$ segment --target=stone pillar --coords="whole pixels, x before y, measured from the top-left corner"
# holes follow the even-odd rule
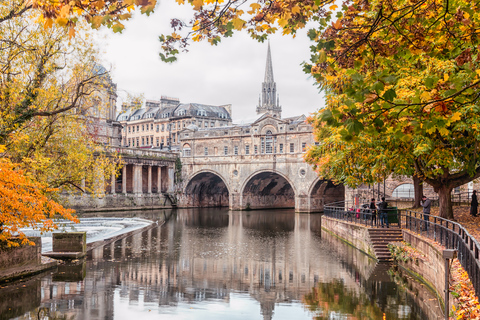
[[[168,167],[168,181],[167,192],[169,192],[169,193],[174,191],[174,168],[172,167]]]
[[[310,202],[311,200],[309,196],[301,194],[302,195],[295,196],[295,212],[308,213],[310,212]]]
[[[142,194],[142,165],[133,165],[133,193],[136,194]]]
[[[127,165],[124,165],[122,169],[122,192],[123,194],[127,194]]]
[[[157,189],[159,194],[163,193],[162,192],[162,167],[158,166],[157,169]]]
[[[147,193],[150,194],[152,193],[152,167],[150,166],[148,166],[148,174],[147,189]]]
[[[111,194],[115,194],[116,192],[116,177],[115,173],[116,172],[112,173],[111,178]]]
[[[241,210],[245,208],[242,208],[241,199],[241,194],[239,193],[230,193],[229,196],[229,209],[232,210]]]

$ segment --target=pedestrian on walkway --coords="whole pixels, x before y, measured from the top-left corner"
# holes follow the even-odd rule
[[[472,196],[471,199],[471,203],[470,214],[475,217],[477,216],[478,212],[478,202],[476,192],[476,190],[473,190]]]
[[[382,197],[381,200],[382,200],[377,206],[381,224],[382,229],[383,228],[385,224],[387,228],[389,228],[387,212],[387,207],[388,205],[386,201],[385,202],[385,197]]]
[[[375,198],[372,198],[371,201],[369,208],[370,208],[371,217],[372,221],[372,225],[375,226],[377,225],[377,214],[376,207]]]
[[[431,206],[431,200],[429,199],[424,195],[422,196],[422,200],[420,203],[423,208],[424,220],[424,226],[423,230],[426,231],[428,230],[428,225],[429,217]]]

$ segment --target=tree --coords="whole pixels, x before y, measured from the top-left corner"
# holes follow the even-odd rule
[[[329,168],[332,177],[358,182],[363,175],[365,182],[377,178],[379,172],[387,173],[390,169],[397,173],[412,174],[431,185],[439,195],[440,216],[453,219],[450,195],[452,189],[480,177],[480,163],[476,154],[479,140],[478,87],[480,81],[478,28],[480,24],[479,1],[451,0],[447,1],[431,0],[370,1],[360,0],[347,1],[340,9],[329,1],[260,1],[250,4],[251,10],[246,13],[241,9],[242,1],[214,2],[197,0],[190,2],[196,11],[193,19],[192,30],[183,37],[175,33],[161,37],[165,54],[161,57],[167,61],[173,60],[180,49],[185,49],[190,36],[193,41],[207,39],[214,45],[223,36],[231,36],[234,30],[247,29],[257,40],[263,40],[267,34],[281,28],[284,34],[293,34],[308,21],[317,22],[316,28],[308,30],[308,34],[313,41],[311,62],[304,66],[306,72],[312,75],[327,97],[327,108],[317,111],[312,121],[319,131],[332,131],[330,138],[309,152],[308,157],[318,164],[334,164],[328,159],[340,159],[345,163],[357,161],[350,169],[335,171]],[[371,155],[352,158],[352,153],[324,146],[336,138],[343,147],[354,152],[356,147],[365,146]],[[182,30],[188,25],[173,20],[174,31]],[[402,150],[401,154],[390,159],[397,150]],[[248,13],[249,19],[242,19]]]
[[[73,215],[74,210],[66,209],[51,199],[48,195],[55,190],[50,189],[44,184],[37,182],[25,172],[16,168],[15,164],[11,162],[8,158],[0,158],[0,243],[10,246],[17,246],[20,244],[32,244],[19,229],[25,227],[38,227],[41,232],[50,231],[57,227],[53,219],[60,217],[77,222],[79,221]],[[18,235],[18,242],[11,238]],[[4,147],[0,145],[0,152],[4,152]]]
[[[109,85],[106,75],[98,65],[95,45],[92,41],[91,30],[82,24],[75,26],[80,31],[75,38],[70,37],[68,29],[54,25],[47,29],[36,23],[37,12],[28,11],[0,22],[0,69],[0,143],[2,147],[0,169],[5,174],[0,184],[2,190],[0,208],[0,221],[3,225],[0,240],[4,240],[24,226],[37,226],[42,230],[48,230],[55,226],[51,218],[61,217],[74,220],[71,211],[63,208],[58,202],[58,191],[84,190],[82,181],[92,193],[104,190],[105,175],[109,179],[116,166],[116,159],[105,154],[103,147],[89,131],[89,114],[93,108],[100,111],[104,106],[99,103],[95,96]],[[13,9],[1,3],[0,16],[5,15]],[[25,239],[20,232],[21,239]]]
[[[36,21],[43,23],[46,28],[56,25],[69,28],[69,37],[74,36],[77,24],[83,20],[91,24],[92,27],[96,29],[103,25],[111,28],[115,32],[121,32],[125,26],[120,22],[131,18],[131,13],[136,7],[140,9],[141,13],[150,14],[154,9],[156,4],[156,0],[90,0],[83,1],[75,0],[4,0],[0,5],[3,9],[0,15],[0,24],[6,21],[23,16],[26,13],[35,12],[39,19]]]

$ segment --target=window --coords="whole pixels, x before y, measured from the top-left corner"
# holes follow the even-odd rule
[[[132,127],[132,132],[135,132],[135,126]]]
[[[161,137],[161,142],[163,145],[164,141],[164,137]]]
[[[156,128],[156,132],[159,132],[159,125],[157,123]]]
[[[205,128],[208,128],[208,122],[205,122],[204,125]]]
[[[129,137],[128,139],[128,144],[129,148],[131,144],[131,140]]]
[[[283,144],[281,144],[283,143],[279,144],[279,153],[283,153]]]
[[[153,130],[154,126],[152,122],[151,126],[151,130]]]
[[[131,127],[129,125],[128,130],[129,134],[131,131]]]
[[[139,139],[141,138],[137,137],[136,142],[137,147],[141,146],[139,144]]]
[[[176,128],[176,123],[173,123],[173,128],[171,129],[175,130]]]
[[[214,124],[216,123],[212,122],[210,124],[211,127],[214,127]]]
[[[250,154],[249,145],[246,145],[245,148],[245,154],[248,155]]]
[[[261,137],[261,154],[264,154],[265,152],[265,138],[263,137]]]
[[[256,145],[254,145],[254,154],[258,154],[258,146]]]
[[[145,144],[145,140],[143,136],[142,138],[142,146],[146,145]]]
[[[137,132],[139,132],[139,125],[137,125],[136,128]]]
[[[290,143],[290,153],[294,153],[294,143]]]
[[[144,125],[142,123],[142,131],[144,131]]]
[[[265,142],[265,151],[268,155],[269,154],[273,153],[273,138],[272,133],[269,129],[266,133]]]
[[[237,155],[238,155],[238,146],[234,146],[234,154]]]
[[[183,151],[184,156],[189,157],[187,156],[191,156],[191,149],[189,148],[184,148]]]
[[[224,146],[224,155],[228,155],[228,146]]]
[[[306,152],[306,144],[304,141],[302,144],[302,152]]]
[[[165,127],[163,123],[161,126],[161,131],[164,132],[164,127]]]
[[[176,143],[176,134],[174,133],[172,134],[173,142],[174,143]]]
[[[204,150],[204,155],[207,156],[208,154],[208,147],[205,147]]]
[[[157,136],[156,141],[156,145],[158,148],[159,144],[159,139]]]

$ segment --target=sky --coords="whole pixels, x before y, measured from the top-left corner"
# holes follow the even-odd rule
[[[168,23],[173,16],[187,20],[191,15],[190,7],[177,5],[174,0],[160,0],[154,14],[147,16],[136,13],[133,18],[125,23],[125,30],[120,34],[115,34],[110,30],[102,30],[100,39],[102,62],[112,73],[112,79],[117,85],[119,97],[118,106],[125,100],[126,94],[144,94],[145,98],[151,100],[158,100],[163,96],[179,98],[181,103],[198,103],[210,105],[218,105],[231,104],[233,112],[232,118],[237,121],[254,117],[264,76],[267,50],[267,43],[259,43],[248,36],[245,32],[235,33],[233,37],[224,39],[218,46],[212,46],[207,42],[192,42],[187,53],[179,54],[177,62],[170,64],[162,62],[159,56],[160,48],[159,35],[172,33]],[[270,40],[274,75],[283,112],[281,117],[289,117],[303,114],[308,115],[324,106],[324,100],[312,78],[302,72],[301,62],[308,61],[310,55],[309,48],[311,44],[307,38],[306,29],[300,31],[295,40],[290,36],[273,35]]]

